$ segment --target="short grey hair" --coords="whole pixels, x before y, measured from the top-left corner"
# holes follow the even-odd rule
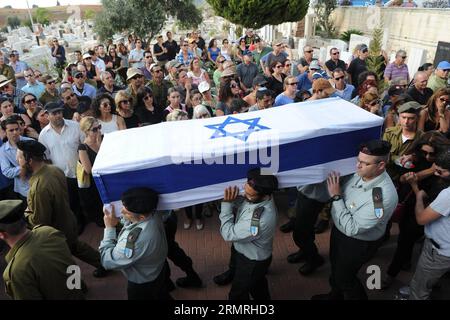
[[[402,50],[398,50],[396,54],[396,57],[401,56],[407,55],[407,52],[405,50],[401,49]]]
[[[193,111],[193,115],[192,119],[200,119],[202,114],[208,114],[210,118],[211,116],[211,115],[209,111],[206,107],[206,106],[200,104],[195,107],[194,107]]]
[[[109,71],[103,71],[102,73],[101,71],[100,78],[102,82],[104,81],[104,77],[109,74],[109,75],[113,76],[112,75]]]
[[[184,119],[182,118],[188,117],[188,113],[180,109],[176,109],[167,115],[166,120],[167,121],[179,121]]]

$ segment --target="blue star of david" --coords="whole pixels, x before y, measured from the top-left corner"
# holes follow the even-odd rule
[[[265,130],[270,130],[270,128],[262,125],[258,124],[261,118],[243,119],[243,120],[230,116],[229,115],[221,124],[208,125],[204,126],[210,129],[214,129],[215,131],[210,139],[220,138],[225,137],[233,137],[240,140],[246,142],[249,136],[254,132]],[[235,124],[238,123],[242,123],[248,125],[248,129],[245,131],[236,132],[234,133],[226,131],[225,129],[227,125]]]

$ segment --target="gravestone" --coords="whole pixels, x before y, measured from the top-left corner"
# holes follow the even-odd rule
[[[349,45],[349,52],[353,52],[353,51],[358,44],[366,44],[369,48],[369,46],[371,39],[370,37],[367,37],[354,34],[351,34]]]
[[[409,50],[408,55],[407,62],[409,73],[410,78],[411,80],[418,69],[418,68],[426,62],[427,53],[425,49],[415,48],[414,47]]]
[[[436,67],[440,61],[450,61],[450,43],[448,42],[439,41],[438,43],[433,65]]]

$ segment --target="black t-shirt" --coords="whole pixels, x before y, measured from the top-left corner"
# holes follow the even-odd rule
[[[162,122],[163,118],[163,111],[155,107],[153,111],[150,111],[143,106],[137,109],[136,113],[139,118],[141,124],[149,123],[150,124],[156,124]]]
[[[203,51],[205,50],[205,41],[200,35],[197,42],[197,46]]]
[[[268,57],[266,66],[270,68],[271,64],[276,61],[281,63],[284,65],[285,61],[286,63],[287,58],[284,54],[280,53],[277,55],[276,55],[272,52],[270,52]]]
[[[135,114],[131,115],[133,116],[127,118],[123,117],[125,122],[126,126],[127,129],[139,127],[140,121],[137,115]]]
[[[411,98],[417,102],[422,105],[426,105],[429,99],[433,94],[433,90],[429,88],[428,87],[424,89],[424,94],[420,93],[416,88],[414,85],[413,87],[409,88],[407,92],[407,93]]]
[[[330,72],[334,71],[337,68],[339,68],[345,71],[346,71],[346,65],[344,61],[340,60],[338,60],[337,64],[331,59],[327,61],[326,62],[325,64],[326,66]]]
[[[274,95],[275,97],[284,91],[283,86],[284,79],[287,77],[283,74],[282,77],[282,81],[280,82],[275,78],[273,76],[269,78],[268,83],[266,87],[274,92]]]
[[[352,83],[355,87],[358,87],[359,83],[358,82],[358,77],[362,72],[367,71],[367,68],[366,61],[358,58],[355,58],[350,64],[347,70],[351,77]]]
[[[174,60],[179,51],[180,50],[178,45],[176,41],[173,40],[171,41],[168,40],[164,42],[163,45],[167,50],[168,51],[166,54],[168,60]]]
[[[63,118],[68,120],[72,120],[73,118],[74,113],[78,111],[77,110],[76,108],[74,109],[70,108],[67,104],[64,104],[63,114]]]
[[[166,61],[167,59],[167,54],[165,53],[161,55],[157,56],[155,55],[163,52],[163,47],[165,46],[161,47],[158,43],[156,43],[153,48],[154,54],[158,61]]]

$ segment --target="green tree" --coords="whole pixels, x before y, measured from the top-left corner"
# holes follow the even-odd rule
[[[333,21],[331,17],[332,12],[336,9],[336,0],[317,0],[317,1],[314,7],[314,11],[317,19],[317,23],[320,27],[323,32],[323,35],[327,37],[333,37],[335,34],[335,29]]]
[[[45,8],[37,8],[35,12],[35,17],[33,17],[35,23],[40,23],[43,25],[48,25],[50,22],[50,11]]]
[[[196,26],[201,23],[202,19],[200,11],[193,5],[191,0],[166,0],[162,1],[154,0],[102,0],[103,10],[101,13],[96,15],[95,24],[94,28],[102,40],[112,37],[116,33],[127,31],[135,34],[147,42],[160,32],[168,15],[176,17],[183,26]]]
[[[384,78],[382,68],[383,63],[384,65],[384,60],[381,55],[383,35],[383,29],[381,23],[378,27],[373,30],[372,39],[369,46],[369,55],[367,59],[367,69],[376,73],[378,78],[378,87],[382,90],[388,85],[384,82]]]
[[[309,4],[309,0],[221,0],[207,0],[214,10],[216,14],[228,20],[233,23],[249,28],[260,28],[266,25],[277,25],[286,22],[296,22],[301,20],[306,15]]]
[[[84,13],[84,17],[86,20],[90,20],[94,18],[96,14],[94,10],[90,9],[87,9]]]
[[[7,25],[8,25],[13,29],[17,28],[21,23],[20,19],[16,16],[9,16],[7,19]]]

